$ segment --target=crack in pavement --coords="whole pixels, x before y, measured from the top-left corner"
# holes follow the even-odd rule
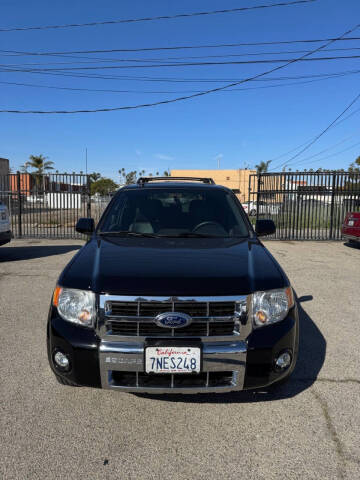
[[[0,275],[0,280],[4,277],[10,276],[17,277],[46,277],[51,278],[50,276],[46,274],[34,273],[29,274],[13,272],[1,272]]]
[[[337,433],[332,421],[329,411],[328,405],[324,398],[315,390],[311,389],[310,391],[320,405],[326,424],[329,433],[332,440],[334,444],[338,459],[339,478],[344,480],[346,469],[346,458],[343,445]]]

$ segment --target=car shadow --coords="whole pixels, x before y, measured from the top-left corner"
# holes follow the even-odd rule
[[[28,245],[24,246],[4,247],[0,247],[0,262],[7,262],[14,261],[29,260],[38,258],[51,256],[64,254],[75,250],[79,250],[83,245]]]
[[[345,242],[343,245],[349,248],[356,249],[360,250],[360,241],[358,242],[353,242],[347,241],[349,242]]]
[[[299,318],[299,353],[295,369],[287,383],[276,387],[272,386],[262,389],[227,393],[191,394],[167,394],[163,395],[137,394],[135,395],[161,401],[193,403],[240,403],[272,401],[282,399],[290,398],[295,396],[307,389],[314,383],[324,363],[326,354],[326,340],[312,319],[302,307],[302,303],[314,300],[310,294],[302,297],[298,298]]]

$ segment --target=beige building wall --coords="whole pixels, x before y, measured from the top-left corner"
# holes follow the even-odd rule
[[[170,171],[170,176],[179,177],[209,177],[213,179],[216,184],[222,185],[234,190],[237,196],[241,202],[247,202],[249,199],[249,176],[257,173],[256,170],[233,169],[225,170],[218,169],[210,170],[179,170],[175,169]]]

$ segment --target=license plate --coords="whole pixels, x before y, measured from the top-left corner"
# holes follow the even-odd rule
[[[348,223],[349,226],[353,226],[354,224],[354,220],[349,220]]]
[[[200,367],[201,353],[200,348],[196,347],[147,347],[145,351],[145,365],[146,373],[193,373],[191,372],[200,373]]]

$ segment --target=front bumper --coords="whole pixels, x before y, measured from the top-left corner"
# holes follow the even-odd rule
[[[0,246],[6,244],[10,242],[12,237],[11,232],[12,231],[7,231],[3,232],[0,232]]]
[[[187,339],[182,338],[156,339],[163,345],[175,345],[179,342],[186,343],[197,342],[202,350],[202,373],[189,375],[148,375],[144,373],[144,351],[146,342],[127,338],[120,341],[110,341],[99,337],[94,330],[79,327],[63,320],[59,317],[55,308],[50,309],[48,325],[48,353],[50,366],[56,375],[60,375],[78,385],[132,392],[161,393],[196,393],[237,391],[265,387],[288,376],[294,368],[297,359],[299,331],[297,306],[295,306],[284,320],[276,324],[253,330],[244,341],[235,336],[223,337],[203,337]],[[292,352],[292,364],[286,371],[278,372],[273,366],[278,355],[285,350]],[[53,354],[59,349],[70,358],[71,367],[68,372],[60,371],[54,363]]]
[[[359,234],[358,236],[350,234],[344,233],[343,234],[344,239],[349,240],[355,241],[360,243],[360,228],[359,230]]]

